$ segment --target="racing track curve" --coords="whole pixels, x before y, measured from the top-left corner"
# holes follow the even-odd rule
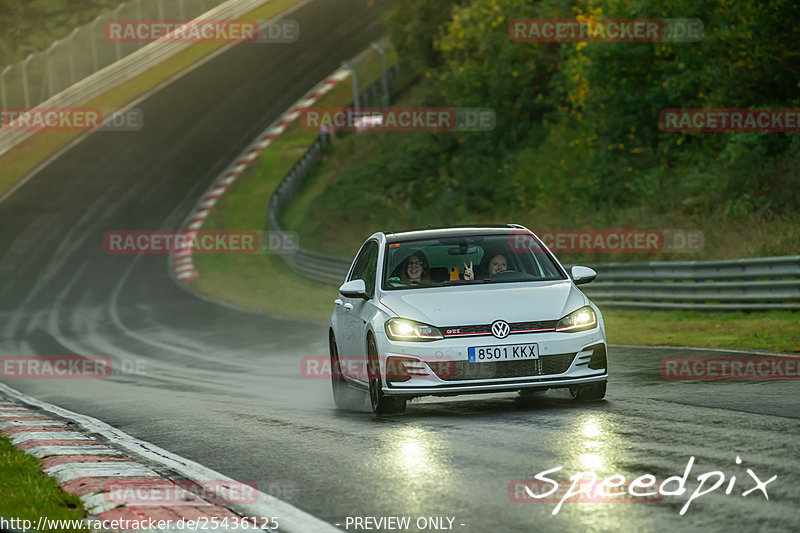
[[[798,524],[800,433],[797,382],[669,382],[659,379],[658,360],[666,355],[704,355],[677,349],[611,348],[611,378],[607,402],[578,407],[558,391],[528,405],[508,394],[413,402],[404,418],[375,420],[368,412],[340,413],[333,410],[328,381],[301,378],[300,357],[326,354],[325,325],[239,312],[195,297],[172,282],[165,256],[113,256],[103,252],[103,235],[107,230],[176,228],[205,188],[241,149],[309,88],[381,35],[378,17],[384,2],[316,0],[291,16],[300,22],[302,40],[289,46],[238,45],[140,103],[145,117],[145,129],[134,133],[95,133],[62,156],[0,205],[0,353],[7,355],[109,355],[115,362],[145,360],[148,375],[116,375],[104,381],[13,381],[8,384],[38,398],[105,421],[129,433],[238,479],[258,481],[260,487],[329,522],[344,524],[347,516],[450,516],[457,531],[673,531],[793,531]],[[736,475],[743,489],[749,488],[748,467],[761,477],[779,476],[769,487],[770,502],[758,494],[726,496],[720,491],[695,501],[684,517],[677,514],[686,496],[655,504],[568,505],[552,517],[553,504],[510,503],[508,483],[562,465],[565,476],[592,468],[602,475],[651,473],[660,479],[681,474],[692,454],[698,459],[691,477],[713,469]]]

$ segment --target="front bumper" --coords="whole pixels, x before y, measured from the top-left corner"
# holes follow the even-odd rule
[[[552,388],[607,380],[607,346],[602,330],[599,326],[592,330],[575,333],[554,332],[515,334],[503,339],[487,336],[450,338],[429,342],[396,342],[383,335],[377,340],[383,374],[383,390],[385,394],[399,396],[450,395],[465,393],[481,393],[511,391],[526,388]],[[533,343],[538,345],[538,359],[482,363],[468,363],[468,348],[472,346],[498,346]],[[410,378],[398,376],[396,369],[401,366],[410,370]],[[412,364],[405,364],[410,358],[419,361]]]

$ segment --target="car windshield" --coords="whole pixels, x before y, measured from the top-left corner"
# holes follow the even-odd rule
[[[387,290],[407,289],[488,283],[503,283],[558,280],[566,278],[551,256],[531,234],[520,240],[517,234],[462,236],[388,243],[384,269],[383,288]]]

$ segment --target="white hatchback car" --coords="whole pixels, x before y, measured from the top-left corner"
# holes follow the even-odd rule
[[[608,373],[605,329],[600,311],[576,286],[595,280],[595,270],[575,265],[569,274],[540,239],[522,225],[462,227],[375,233],[362,245],[339,292],[330,321],[329,340],[333,394],[337,408],[352,408],[363,400],[363,392],[368,392],[375,414],[401,414],[408,399],[421,396],[518,391],[523,395],[552,388],[568,387],[574,400],[599,400],[605,396]]]

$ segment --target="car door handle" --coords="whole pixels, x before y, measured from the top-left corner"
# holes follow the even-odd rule
[[[338,306],[340,306],[344,303],[343,302],[342,300],[337,298],[338,299],[335,299],[333,303]]]
[[[350,310],[354,307],[353,306],[350,302],[344,304],[344,306],[345,310],[349,311]]]

